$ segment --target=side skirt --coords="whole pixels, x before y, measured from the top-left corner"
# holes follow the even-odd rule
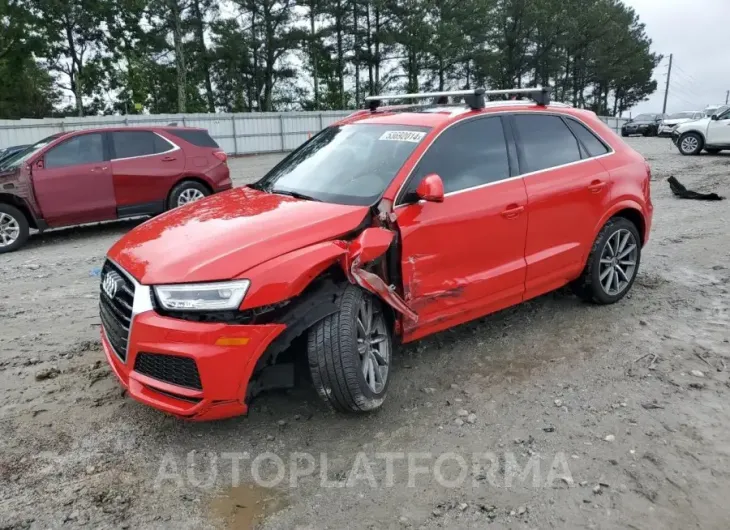
[[[118,218],[125,218],[160,214],[165,211],[164,201],[153,201],[155,202],[150,202],[118,207],[117,210],[117,214]]]

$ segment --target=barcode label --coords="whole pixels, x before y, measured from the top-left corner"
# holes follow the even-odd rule
[[[417,143],[420,142],[425,135],[425,132],[413,131],[386,131],[378,140],[395,141],[401,141]]]

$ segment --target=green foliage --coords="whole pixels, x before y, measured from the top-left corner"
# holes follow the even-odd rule
[[[651,75],[661,57],[651,52],[651,42],[635,12],[618,0],[231,0],[223,10],[219,0],[0,0],[0,117],[33,116],[51,113],[157,113],[231,111],[239,112],[284,109],[340,109],[360,106],[367,94],[396,91],[443,90],[481,86],[492,88],[543,85],[555,86],[556,98],[609,115],[627,110],[657,89]],[[58,91],[72,97],[73,106],[58,109]]]

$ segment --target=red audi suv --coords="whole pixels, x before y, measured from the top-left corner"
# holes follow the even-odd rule
[[[321,397],[339,411],[371,411],[383,405],[391,378],[394,347],[508,307],[569,284],[580,298],[599,304],[617,303],[632,288],[651,226],[650,169],[645,160],[591,112],[549,102],[547,89],[507,91],[529,95],[537,101],[485,101],[486,97],[506,93],[478,91],[372,97],[370,107],[326,128],[294,151],[256,183],[170,211],[135,228],[111,248],[102,271],[100,302],[103,347],[113,371],[135,400],[183,418],[202,420],[243,414],[258,391],[291,383],[299,359]],[[382,107],[383,99],[464,98],[465,104]]]

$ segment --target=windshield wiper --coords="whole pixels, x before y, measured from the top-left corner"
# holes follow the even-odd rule
[[[322,202],[321,200],[311,196],[295,191],[284,190],[280,190],[272,189],[271,193],[289,196],[300,199],[313,201],[318,202]]]

